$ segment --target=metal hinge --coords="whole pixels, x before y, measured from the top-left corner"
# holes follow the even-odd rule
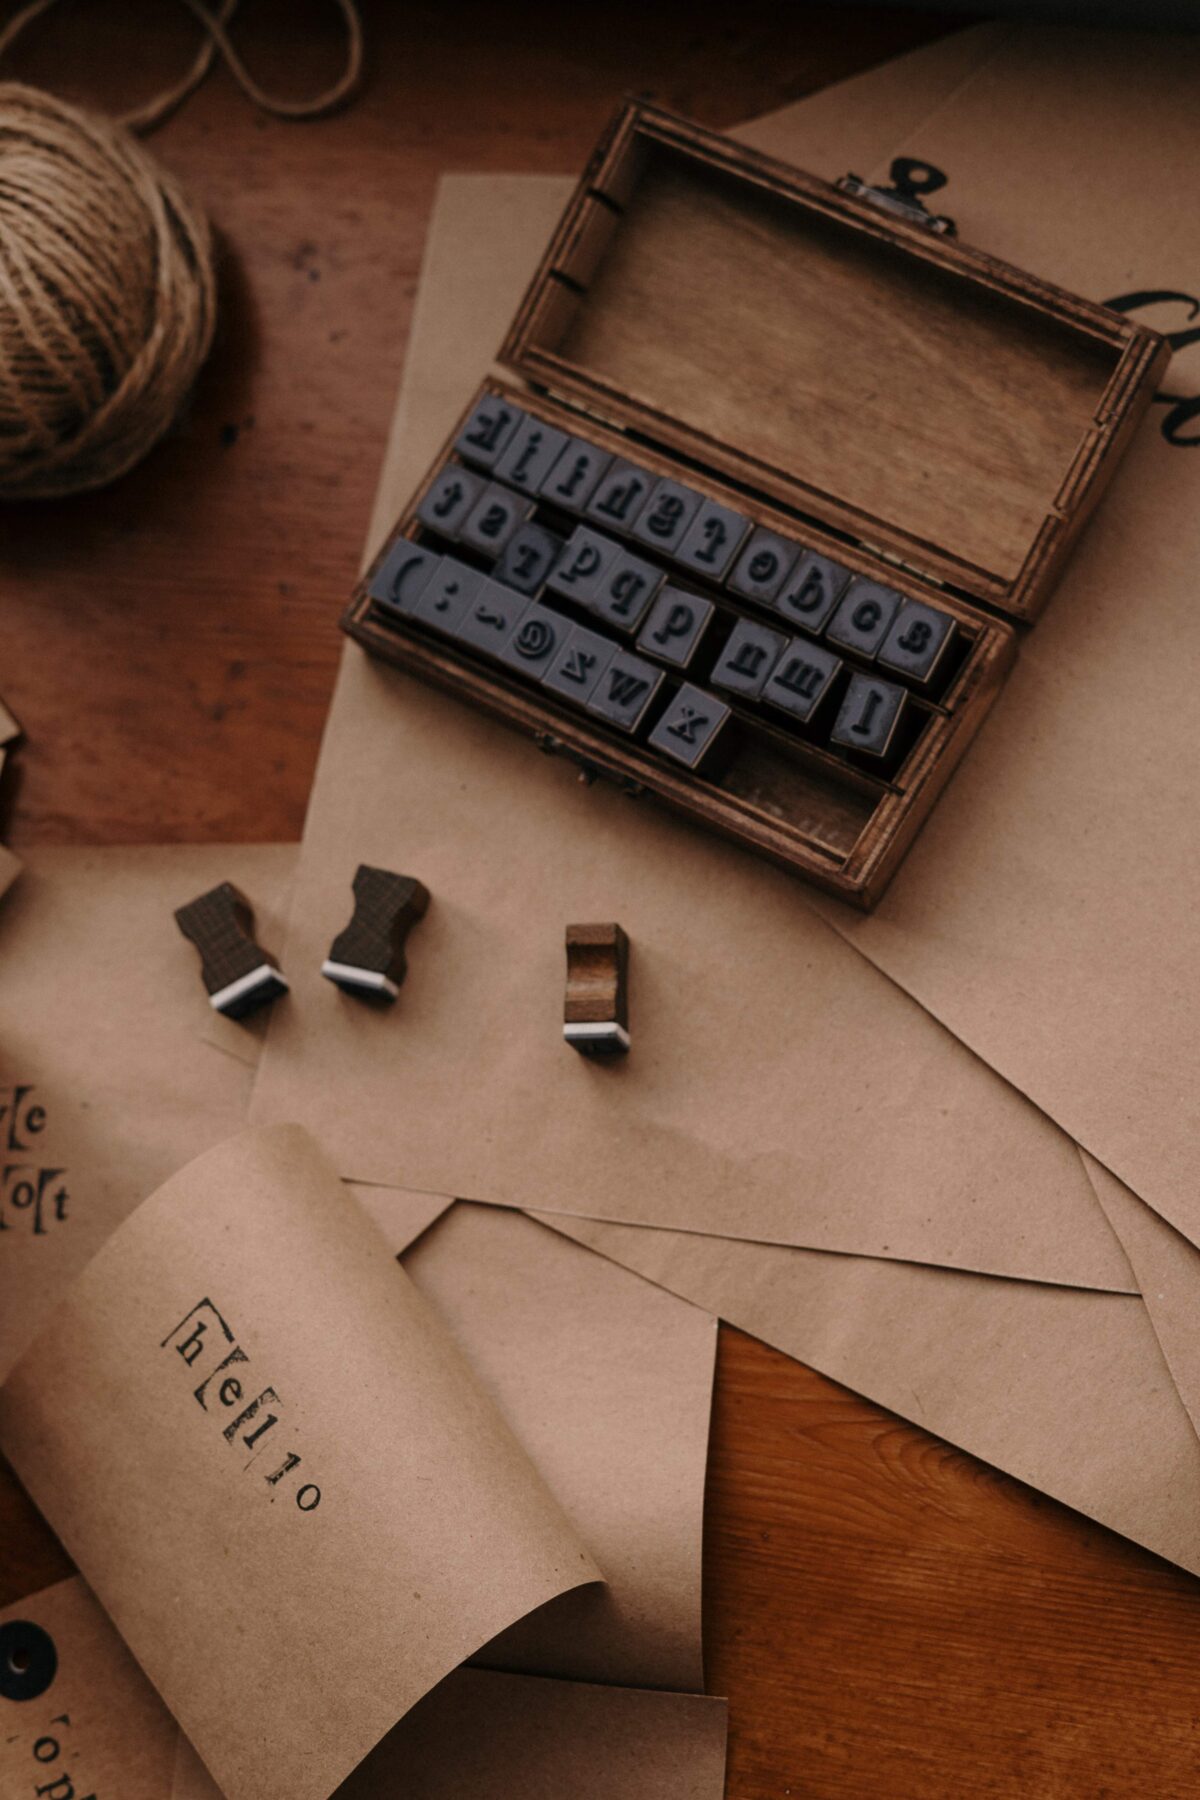
[[[890,167],[891,187],[872,186],[853,174],[844,175],[836,184],[838,189],[864,199],[908,221],[940,235],[957,236],[955,221],[948,216],[929,213],[921,196],[934,193],[947,185],[947,176],[933,165],[908,157],[896,157]]]

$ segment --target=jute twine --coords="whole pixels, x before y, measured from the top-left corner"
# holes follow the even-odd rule
[[[169,429],[212,342],[217,299],[208,222],[173,179],[123,126],[20,83],[0,83],[0,498],[11,500],[58,496],[100,486],[125,473]],[[151,129],[201,83],[218,51],[255,104],[283,117],[306,118],[331,110],[352,92],[361,71],[361,34],[353,0],[337,0],[348,26],[350,52],[344,76],[326,93],[304,103],[273,99],[251,81],[224,31],[236,0],[213,16],[196,0],[185,0],[210,35],[186,77],[128,118],[136,128]],[[48,10],[55,0],[34,0],[0,36],[0,55],[32,20]]]

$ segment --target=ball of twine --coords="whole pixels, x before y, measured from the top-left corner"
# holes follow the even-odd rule
[[[122,127],[20,83],[0,83],[0,498],[54,497],[99,486],[126,472],[167,430],[176,417],[211,343],[216,308],[209,226],[175,182]]]

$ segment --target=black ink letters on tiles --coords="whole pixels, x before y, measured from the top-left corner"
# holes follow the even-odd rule
[[[17,1084],[0,1090],[0,1147],[5,1152],[0,1167],[0,1232],[23,1228],[35,1236],[45,1236],[52,1226],[66,1221],[69,1198],[64,1167],[47,1165],[39,1155],[41,1137],[48,1123],[46,1106],[36,1099],[33,1084]]]
[[[278,1452],[278,1439],[271,1436],[279,1422],[284,1405],[276,1389],[267,1385],[255,1394],[257,1382],[249,1373],[250,1356],[235,1340],[233,1332],[211,1299],[205,1296],[192,1307],[161,1342],[160,1349],[172,1348],[191,1374],[206,1371],[192,1396],[204,1411],[217,1419],[225,1443],[240,1452],[252,1453],[244,1466],[248,1471],[265,1451]],[[269,1456],[264,1481],[273,1492],[301,1466],[301,1455],[290,1451],[276,1464],[275,1455]],[[310,1482],[289,1484],[296,1506],[303,1512],[313,1511],[321,1501],[321,1488]]]

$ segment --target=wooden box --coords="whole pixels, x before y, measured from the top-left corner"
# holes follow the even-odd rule
[[[610,124],[563,216],[499,354],[505,374],[485,384],[352,599],[342,623],[360,642],[639,795],[649,795],[865,909],[876,901],[995,697],[1016,652],[1018,629],[1036,618],[1078,533],[1154,391],[1168,352],[1159,335],[952,240],[941,221],[852,181],[833,187],[666,112],[634,102]],[[529,609],[525,643],[585,643],[617,692],[612,645],[661,676],[636,722],[546,683],[548,665],[521,664],[512,635]],[[569,587],[590,529],[650,567],[660,586],[660,643],[629,634],[612,600]],[[647,502],[614,527],[565,498],[588,460],[576,443],[645,477]],[[718,579],[702,571],[686,532],[703,524],[709,548],[725,519],[744,536]],[[524,527],[505,561],[480,535],[484,523],[513,528],[495,484],[517,493]],[[498,636],[448,625],[467,588]],[[687,632],[666,630],[692,609],[708,630],[698,654],[681,664]],[[812,629],[797,610],[821,588],[841,596]],[[617,474],[606,474],[586,504],[630,499]],[[930,676],[917,667],[939,633],[948,653]],[[420,607],[416,590],[434,579],[453,597]],[[519,410],[525,420],[506,441],[495,421]],[[774,577],[790,556],[795,566],[779,590]],[[713,742],[694,745],[699,715]],[[685,597],[672,614],[665,589]]]

